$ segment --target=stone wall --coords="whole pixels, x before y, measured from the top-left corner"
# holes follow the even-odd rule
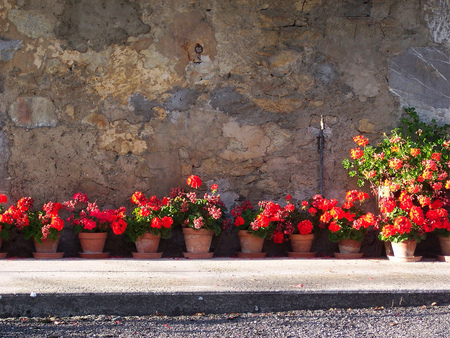
[[[319,190],[319,155],[316,148],[321,116],[325,117],[324,192],[326,197],[342,199],[347,189],[357,187],[340,164],[353,144],[350,137],[362,133],[374,141],[397,124],[403,105],[415,105],[424,118],[436,117],[441,121],[450,123],[449,56],[449,0],[284,0],[237,0],[233,1],[211,0],[0,0],[0,189],[12,202],[23,196],[33,196],[38,206],[49,200],[64,201],[81,190],[105,206],[129,206],[129,198],[135,190],[158,195],[167,194],[172,187],[183,185],[187,175],[197,174],[208,184],[216,182],[229,208],[239,199],[282,201],[287,193],[297,200],[312,196]],[[23,254],[16,245],[9,243],[14,254]]]

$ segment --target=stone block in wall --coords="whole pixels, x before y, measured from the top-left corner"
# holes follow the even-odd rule
[[[430,33],[430,36],[433,41],[439,44],[448,44],[450,41],[450,4],[448,0],[427,0],[424,5],[424,9],[426,14],[425,19],[427,22]]]
[[[0,61],[8,61],[12,59],[16,51],[21,47],[22,41],[20,40],[8,39],[1,37],[0,38]]]
[[[392,58],[389,68],[389,84],[391,92],[399,96],[402,104],[406,106],[413,106],[419,108],[431,110],[434,109],[450,109],[450,69],[449,65],[450,57],[450,51],[442,47],[411,47],[399,55]]]
[[[55,17],[51,14],[42,12],[38,10],[10,10],[8,13],[8,19],[16,26],[18,31],[23,34],[30,38],[35,39],[41,37],[45,38],[53,35],[53,31],[55,27],[57,21]]]
[[[55,106],[50,99],[43,97],[39,97],[19,97],[9,108],[8,112],[11,119],[17,126],[29,128],[42,127],[52,127],[56,126],[58,121],[55,110]]]

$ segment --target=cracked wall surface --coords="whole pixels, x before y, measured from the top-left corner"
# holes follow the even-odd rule
[[[329,1],[319,0],[255,1],[107,0],[0,0],[0,143],[2,151],[0,163],[0,190],[13,201],[25,195],[31,195],[39,206],[49,200],[67,200],[74,192],[83,191],[105,206],[130,205],[129,198],[137,189],[149,195],[166,195],[172,187],[183,185],[187,175],[198,174],[206,182],[220,181],[222,196],[230,209],[238,199],[283,201],[288,193],[298,200],[310,197],[319,190],[319,157],[317,146],[321,115],[325,125],[324,174],[324,195],[342,200],[345,190],[357,187],[340,164],[353,145],[351,137],[361,133],[375,141],[397,124],[404,104],[418,106],[421,116],[449,123],[449,39],[448,0]]]

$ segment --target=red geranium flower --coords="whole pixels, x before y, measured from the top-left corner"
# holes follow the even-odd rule
[[[160,229],[163,224],[163,223],[160,218],[156,217],[154,218],[153,218],[151,222],[151,226],[154,228]]]
[[[187,184],[191,187],[196,189],[197,188],[201,186],[202,182],[200,178],[201,177],[199,177],[195,175],[192,175],[187,178]]]
[[[162,226],[165,228],[169,228],[171,227],[173,223],[173,219],[172,218],[168,216],[164,216],[161,220],[162,222]]]
[[[235,219],[234,223],[236,227],[238,227],[244,224],[245,223],[244,219],[240,216],[237,216]]]
[[[307,235],[311,233],[313,229],[313,225],[311,221],[307,220],[302,220],[304,221],[299,222],[297,226],[298,229],[300,234],[303,235]]]
[[[332,221],[329,225],[328,229],[333,232],[336,232],[340,230],[341,228],[339,224],[335,221]]]

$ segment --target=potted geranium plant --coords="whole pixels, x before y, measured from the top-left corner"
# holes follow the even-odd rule
[[[411,240],[413,246],[419,241],[425,238],[427,232],[431,232],[435,227],[432,213],[429,206],[435,201],[443,207],[447,206],[447,199],[444,190],[450,188],[448,176],[450,154],[449,149],[450,144],[447,133],[448,125],[438,126],[434,120],[428,124],[421,121],[413,108],[405,109],[407,117],[402,120],[401,127],[392,131],[390,136],[386,136],[382,141],[375,146],[370,146],[368,139],[360,135],[352,138],[359,146],[351,150],[351,158],[343,161],[344,167],[349,170],[349,175],[358,177],[358,185],[362,186],[366,180],[371,184],[374,194],[378,195],[380,208],[382,215],[380,239],[394,243],[408,244]],[[390,257],[390,250],[387,246],[387,252]],[[423,223],[420,216],[424,215]]]
[[[199,198],[195,191],[186,193],[181,188],[173,189],[170,195],[169,210],[169,214],[173,219],[175,224],[181,225],[186,244],[187,252],[183,253],[186,258],[212,258],[214,252],[209,252],[213,235],[219,235],[222,229],[224,222],[226,222],[225,215],[226,208],[218,193],[217,195],[218,185],[212,184],[210,193],[205,193],[203,198]],[[201,178],[195,175],[190,175],[186,181],[187,185],[194,189],[198,189],[202,184]]]
[[[241,205],[237,205],[230,211],[234,219],[235,230],[237,231],[241,248],[241,252],[237,252],[238,257],[243,258],[260,258],[265,257],[266,253],[262,251],[264,240],[267,236],[273,233],[274,227],[265,226],[267,227],[258,226],[255,222],[257,217],[260,213],[260,210],[255,210],[250,201],[244,201]]]
[[[161,200],[155,196],[148,199],[142,192],[136,191],[131,198],[131,202],[137,205],[133,212],[133,216],[127,218],[127,227],[124,233],[125,240],[130,241],[135,243],[137,251],[132,253],[134,258],[161,258],[162,253],[157,253],[158,246],[161,238],[165,239],[171,236],[173,220],[170,216],[169,198],[165,197]]]
[[[261,201],[257,203],[259,207],[256,211],[248,200],[243,203],[234,207],[231,213],[234,219],[235,230],[237,229],[242,251],[238,253],[239,257],[251,258],[258,257],[265,257],[266,253],[262,252],[261,253],[264,239],[272,239],[274,243],[279,244],[287,240],[286,236],[293,234],[296,230],[295,225],[301,229],[304,234],[311,233],[312,229],[306,230],[307,225],[302,222],[303,218],[301,213],[291,202],[291,197],[289,194],[286,198],[287,204],[283,207],[278,203],[271,201]],[[254,247],[250,249],[247,247],[250,243],[254,243]]]
[[[428,217],[435,226],[434,233],[438,236],[440,244],[442,256],[438,256],[439,259],[443,261],[450,261],[450,227],[449,216],[447,210],[441,208],[437,210],[430,208],[427,213]]]
[[[434,231],[438,226],[442,228],[449,228],[447,217],[447,211],[443,208],[443,204],[439,198],[434,200],[424,195],[415,196],[410,194],[406,191],[402,191],[398,198],[390,197],[385,197],[380,200],[379,206],[382,217],[380,225],[381,229],[379,236],[380,239],[391,243],[393,252],[393,257],[389,256],[390,259],[399,259],[409,261],[415,261],[420,260],[420,257],[414,257],[414,252],[417,244],[426,238],[426,234]]]
[[[6,213],[4,213],[4,209],[2,205],[0,205],[0,247],[1,249],[2,241],[4,240],[8,240],[10,237],[10,232],[13,226],[13,219],[10,214]],[[7,199],[6,195],[2,194],[0,194],[0,204],[7,203]],[[6,252],[0,252],[0,258],[5,258],[7,254]]]
[[[86,258],[105,258],[109,256],[109,252],[103,253],[108,230],[112,230],[114,234],[118,235],[123,234],[127,226],[125,218],[126,207],[121,207],[117,209],[113,209],[101,210],[96,202],[89,202],[86,194],[82,193],[76,193],[72,199],[63,203],[64,207],[72,213],[67,220],[73,225],[73,230],[79,237],[83,252],[79,257]],[[78,208],[81,204],[82,208]]]
[[[0,240],[3,238],[8,239],[10,236],[10,231],[14,226],[18,231],[22,231],[23,228],[29,225],[28,213],[33,204],[34,200],[29,197],[23,197],[18,201],[16,205],[12,205],[5,211],[1,213],[0,218],[0,224],[1,229],[0,234]],[[2,199],[3,203],[7,201],[6,196],[3,195]]]
[[[333,199],[332,207],[326,210],[322,216],[322,221],[327,222],[328,236],[330,241],[338,243],[340,253],[335,253],[335,258],[360,258],[364,255],[360,251],[362,241],[369,227],[376,227],[378,220],[372,212],[365,213],[355,204],[360,204],[370,197],[367,193],[351,190],[346,193],[346,201],[342,206],[338,206]]]
[[[43,205],[42,211],[27,210],[29,211],[27,212],[29,221],[27,225],[23,227],[24,238],[28,240],[32,238],[35,246],[36,252],[32,252],[35,258],[62,258],[64,252],[56,252],[57,250],[59,239],[64,226],[64,221],[58,216],[59,212],[63,207],[61,203],[53,202],[49,202]]]
[[[289,236],[289,241],[291,245],[292,251],[287,253],[289,257],[298,258],[311,258],[315,256],[317,252],[310,252],[315,235],[321,227],[320,217],[325,200],[321,195],[317,194],[311,200],[305,200],[301,202],[301,208],[294,207],[294,206],[291,202],[291,195],[287,196],[288,205],[284,208],[289,211],[287,219],[284,225],[284,234]]]

